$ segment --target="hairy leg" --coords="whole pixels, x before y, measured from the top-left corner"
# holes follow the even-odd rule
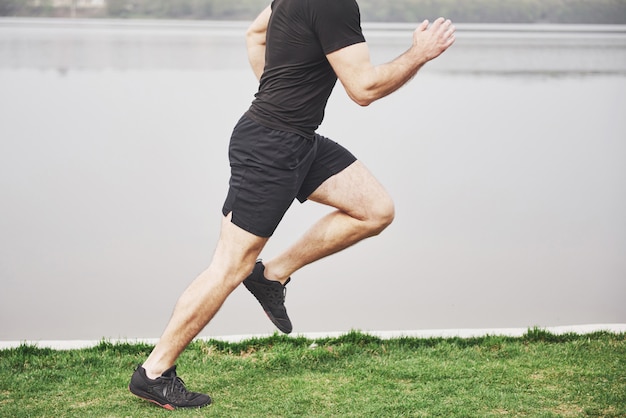
[[[361,162],[357,161],[344,170],[328,179],[309,196],[309,200],[328,205],[337,209],[321,219],[315,224],[293,245],[277,257],[264,263],[266,267],[266,278],[284,282],[291,274],[305,265],[342,250],[364,239],[378,234],[391,223],[394,217],[394,208],[392,200],[384,188]]]
[[[217,312],[231,292],[249,275],[260,252],[267,241],[267,238],[261,238],[247,232],[230,222],[230,214],[223,219],[220,237],[210,266],[193,281],[183,293],[177,302],[170,320],[159,341],[143,365],[149,378],[156,378],[174,364],[181,353],[198,333],[204,328]]]

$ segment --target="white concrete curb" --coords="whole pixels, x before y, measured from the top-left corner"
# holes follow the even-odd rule
[[[404,337],[421,338],[429,338],[440,337],[447,338],[454,337],[467,338],[494,335],[520,337],[528,332],[528,328],[480,328],[478,329],[448,329],[401,331],[360,331],[366,334],[385,339]],[[102,340],[63,340],[59,341],[47,340],[30,340],[26,341],[0,341],[0,350],[15,348],[23,344],[36,346],[40,348],[50,348],[58,350],[67,350],[93,347],[99,344]],[[595,324],[547,327],[538,327],[555,335],[569,333],[586,334],[598,331],[606,331],[614,333],[626,333],[626,328],[626,324]],[[229,342],[238,342],[253,338],[262,338],[271,336],[273,334],[249,334],[245,335],[217,336],[213,337],[201,337],[200,340],[207,340],[211,339]],[[292,335],[297,337],[301,336],[313,340],[323,338],[335,338],[347,334],[347,331],[337,332],[301,333]],[[151,338],[149,339],[104,339],[111,343],[138,343],[155,344],[159,339]]]

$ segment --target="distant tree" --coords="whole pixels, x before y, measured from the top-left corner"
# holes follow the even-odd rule
[[[193,11],[194,16],[200,19],[205,19],[212,18],[215,14],[215,1],[211,0],[195,0],[192,5]]]
[[[13,16],[18,15],[21,8],[21,2],[17,0],[0,0],[0,16]]]
[[[41,0],[36,2],[20,0],[0,0],[0,16],[54,16],[55,12],[52,0]]]
[[[425,19],[433,19],[439,16],[445,16],[458,23],[539,23],[626,24],[626,0],[391,0],[358,0],[363,22],[419,22]],[[92,16],[104,17],[129,18],[210,19],[219,20],[251,20],[265,7],[270,4],[270,0],[106,0],[106,6],[103,13],[90,12]],[[51,0],[0,0],[0,16],[44,16],[67,15],[71,9],[54,7]]]
[[[132,1],[126,0],[106,0],[106,9],[108,17],[127,17],[133,9],[133,5]]]

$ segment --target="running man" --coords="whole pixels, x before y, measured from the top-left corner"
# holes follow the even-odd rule
[[[368,46],[362,33],[359,8],[355,0],[274,0],[252,23],[246,34],[248,56],[253,72],[259,80],[259,89],[249,109],[236,124],[230,140],[229,155],[231,170],[230,186],[223,208],[221,231],[211,263],[187,288],[177,302],[170,320],[158,343],[144,363],[133,374],[129,387],[132,393],[167,409],[207,406],[212,401],[208,395],[188,391],[176,373],[176,361],[181,353],[214,316],[230,293],[243,282],[279,330],[290,334],[292,326],[284,304],[285,287],[293,273],[302,267],[383,231],[394,219],[394,204],[385,189],[359,160],[339,144],[315,133],[323,119],[326,103],[338,79],[351,99],[363,107],[395,91],[412,79],[423,65],[442,54],[455,41],[455,28],[449,20],[438,18],[432,24],[425,20],[414,30],[411,47],[394,61],[376,66],[371,63]],[[262,262],[256,260],[295,198],[302,202],[308,200],[330,206],[335,210],[316,222],[299,240],[276,257]]]

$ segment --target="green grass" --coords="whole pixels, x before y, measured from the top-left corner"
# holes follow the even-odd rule
[[[467,339],[455,338],[401,338],[388,341],[354,331],[341,337],[315,340],[317,346],[311,348],[312,340],[282,336],[231,343],[215,341],[195,341],[180,358],[178,370],[191,390],[207,392],[214,398],[214,405],[200,410],[167,411],[129,395],[127,384],[134,367],[146,357],[152,347],[141,344],[114,344],[104,341],[94,348],[68,351],[59,351],[26,345],[0,352],[0,417],[119,417],[200,416],[223,417],[494,417],[626,417],[626,335],[601,332],[585,335],[556,335],[532,328],[525,336],[518,338],[491,336]]]

